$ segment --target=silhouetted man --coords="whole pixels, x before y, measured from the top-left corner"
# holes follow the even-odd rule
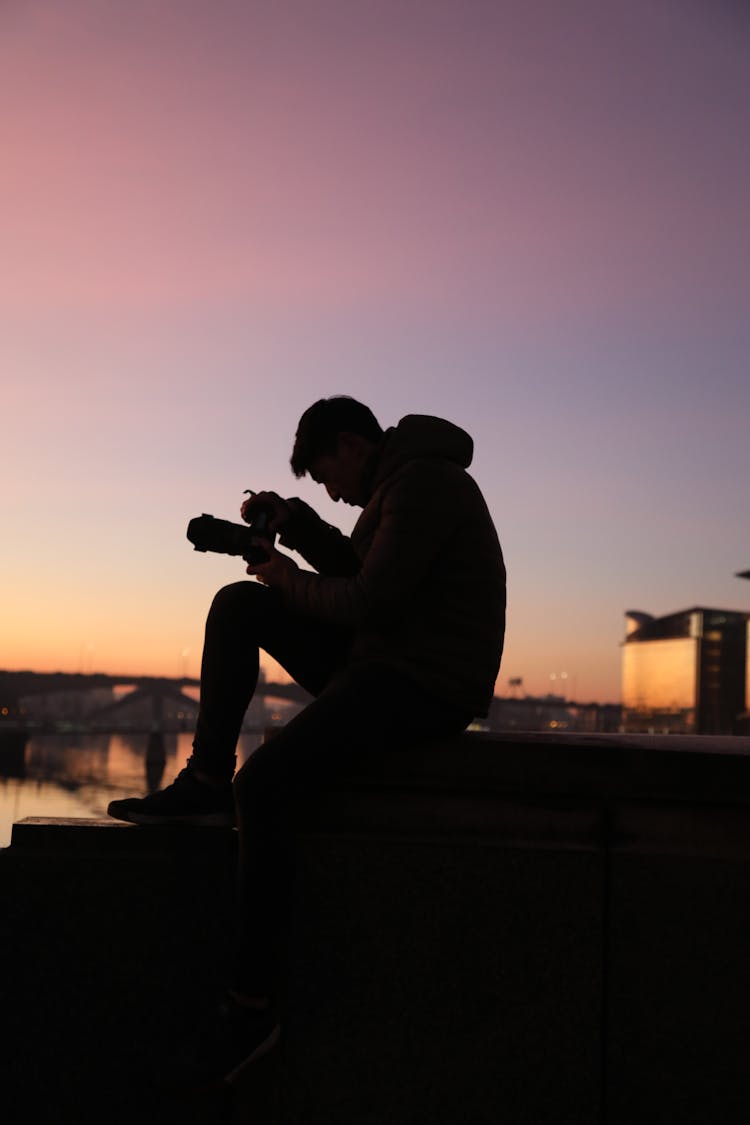
[[[474,446],[468,434],[447,420],[411,414],[384,432],[368,407],[345,396],[317,401],[300,419],[290,465],[298,478],[307,473],[334,499],[363,509],[350,538],[326,523],[304,502],[261,491],[242,504],[241,515],[249,523],[263,507],[271,511],[269,530],[316,569],[308,572],[264,539],[269,561],[247,568],[260,581],[234,583],[218,592],[207,619],[201,676],[200,707],[191,760],[169,787],[148,797],[111,802],[109,813],[142,824],[236,824],[240,835],[240,956],[225,1015],[230,1033],[226,1056],[217,1060],[217,1074],[228,1080],[265,1052],[278,1037],[273,1008],[292,862],[295,808],[338,772],[355,769],[360,747],[393,747],[462,731],[475,716],[486,715],[501,660],[505,620],[505,570],[498,538],[481,492],[467,472]],[[315,699],[254,752],[234,778],[236,746],[243,719],[257,683],[260,648],[280,663]]]

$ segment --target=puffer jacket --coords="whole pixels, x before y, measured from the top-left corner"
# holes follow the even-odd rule
[[[295,498],[289,501],[293,514],[281,538],[282,544],[298,551],[319,573],[297,570],[284,592],[285,601],[293,611],[352,630],[351,660],[382,659],[416,681],[430,692],[478,716],[487,714],[502,656],[505,623],[506,577],[501,547],[483,496],[466,469],[472,461],[473,441],[467,433],[450,422],[428,416],[408,415],[383,435],[369,467],[367,491],[369,498],[349,538],[320,518],[307,504]]]

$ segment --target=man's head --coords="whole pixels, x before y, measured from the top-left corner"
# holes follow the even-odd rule
[[[332,499],[363,507],[367,499],[364,490],[366,470],[374,452],[383,435],[383,430],[370,409],[347,395],[318,400],[306,410],[299,421],[291,462],[292,470],[298,478],[308,472],[316,482],[324,485]]]

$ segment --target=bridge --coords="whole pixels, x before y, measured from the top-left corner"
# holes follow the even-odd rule
[[[139,706],[141,715],[148,713],[147,729],[161,726],[171,704],[181,711],[180,722],[191,723],[197,712],[197,700],[185,690],[199,687],[200,680],[188,677],[159,677],[103,674],[41,673],[26,671],[0,671],[0,732],[23,724],[21,701],[37,695],[86,693],[98,689],[131,688],[128,694],[116,699],[104,700],[99,708],[86,708],[85,721],[101,727],[106,722],[124,722]],[[486,724],[492,731],[551,730],[616,732],[620,727],[621,705],[577,702],[558,696],[537,697],[527,696],[494,696]],[[267,682],[261,679],[256,690],[256,700],[274,699],[303,706],[312,698],[296,683]]]
[[[40,673],[28,671],[0,671],[0,731],[4,723],[10,724],[23,719],[21,701],[32,696],[89,692],[102,689],[131,688],[126,695],[87,712],[86,719],[97,723],[123,716],[136,705],[146,702],[150,707],[151,720],[156,724],[161,723],[168,702],[177,703],[186,715],[194,715],[198,708],[198,701],[184,689],[200,687],[200,680],[188,677],[176,678],[106,674]],[[310,699],[310,695],[294,682],[287,683],[267,682],[260,678],[256,692],[256,698],[273,698],[302,705]]]

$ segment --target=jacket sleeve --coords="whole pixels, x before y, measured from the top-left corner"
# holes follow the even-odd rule
[[[412,461],[384,486],[380,502],[380,517],[369,549],[358,572],[347,576],[331,576],[300,571],[292,575],[283,597],[291,609],[313,618],[353,628],[371,625],[384,626],[404,614],[428,571],[439,566],[441,551],[449,537],[454,534],[461,517],[460,502],[447,510],[443,501],[447,493],[459,498],[465,474],[450,462]]]
[[[286,500],[293,515],[280,534],[280,544],[296,551],[322,575],[347,576],[355,574],[359,568],[360,561],[350,539],[338,529],[328,524],[308,505],[298,498]]]

